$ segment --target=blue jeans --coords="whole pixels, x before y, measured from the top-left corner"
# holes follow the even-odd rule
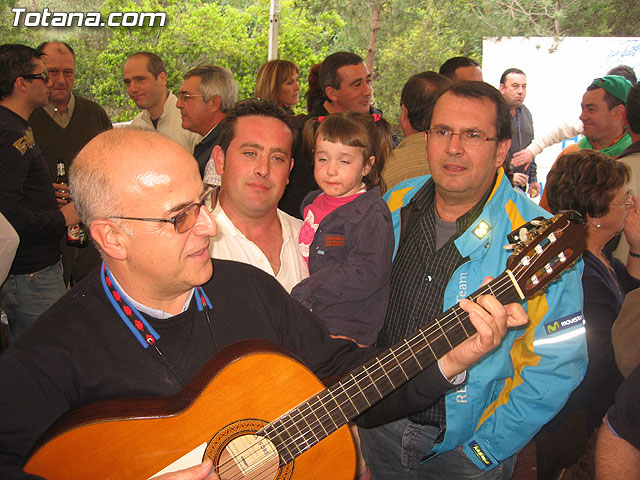
[[[9,275],[0,288],[0,303],[7,315],[9,324],[9,343],[11,344],[34,323],[36,319],[65,293],[66,289],[63,278],[62,261],[58,262],[35,273],[15,275]]]
[[[437,427],[423,426],[403,419],[372,429],[359,428],[361,447],[366,463],[373,475],[373,480],[452,480],[507,480],[511,478],[515,464],[516,454],[503,462],[492,470],[485,471],[478,468],[462,451],[462,447],[434,457],[423,463],[422,459],[430,452],[440,431]]]

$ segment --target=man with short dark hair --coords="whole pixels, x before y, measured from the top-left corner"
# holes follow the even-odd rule
[[[432,101],[438,91],[449,86],[451,82],[448,78],[431,71],[427,71],[412,76],[404,86],[401,95],[401,114],[399,123],[405,137],[403,141],[395,148],[386,163],[382,175],[387,189],[391,188],[401,181],[430,173],[428,164],[426,160],[425,125],[428,112],[432,105]]]
[[[584,137],[577,142],[568,146],[560,153],[559,157],[568,153],[582,149],[595,149],[614,157],[619,155],[632,144],[632,140],[625,126],[625,105],[628,92],[632,85],[626,78],[616,75],[607,75],[600,78],[596,78],[587,88],[582,98],[580,119],[583,124],[583,131]],[[544,191],[539,204],[549,210],[547,195]]]
[[[439,73],[449,78],[453,81],[482,81],[483,79],[480,64],[476,61],[468,57],[460,56],[448,59],[439,69]]]
[[[123,66],[123,79],[127,92],[137,106],[142,110],[132,121],[130,126],[141,130],[154,131],[169,137],[181,144],[189,151],[193,152],[195,146],[201,139],[200,135],[183,128],[180,113],[176,106],[177,100],[176,96],[167,89],[167,77],[166,68],[161,58],[156,54],[149,52],[139,52],[131,55]]]
[[[34,110],[29,119],[34,131],[36,143],[41,150],[48,164],[52,181],[57,177],[57,164],[61,159],[68,171],[75,156],[88,141],[103,131],[112,128],[109,118],[100,105],[73,92],[76,73],[75,53],[67,43],[51,41],[42,44],[36,49],[43,54],[42,59],[49,73],[51,84],[48,105]],[[97,252],[87,239],[82,248],[67,245],[66,237],[61,242],[65,283],[72,284],[80,280],[101,262]],[[60,202],[65,203],[68,199],[68,186],[54,184]]]
[[[294,161],[291,154],[296,129],[291,115],[273,102],[257,99],[250,99],[241,102],[229,112],[229,116],[220,125],[220,144],[213,149],[213,159],[216,169],[222,175],[218,206],[212,212],[218,226],[218,234],[211,240],[210,251],[213,258],[233,260],[254,265],[277,279],[288,292],[308,275],[308,267],[299,249],[298,237],[302,221],[278,209],[278,203],[282,196]]]
[[[353,53],[347,52],[337,52],[325,58],[320,68],[319,75],[319,81],[324,100],[321,104],[321,111],[310,113],[310,117],[346,111],[357,111],[363,113],[369,113],[373,90],[372,85],[372,74],[368,70],[361,57]]]
[[[385,322],[375,345],[392,346],[425,320],[434,318],[479,287],[487,275],[496,277],[504,271],[509,253],[503,248],[510,232],[545,212],[511,187],[502,167],[511,142],[511,114],[500,92],[484,82],[468,81],[454,83],[437,98],[428,121],[427,158],[432,174],[402,182],[385,195],[396,233],[396,249],[391,278],[391,294]],[[448,479],[510,479],[514,465],[515,455],[562,406],[584,375],[587,358],[582,312],[581,263],[548,285],[546,292],[525,301],[530,320],[526,327],[508,333],[504,341],[477,365],[471,367],[456,389],[449,392],[428,409],[374,429],[359,428],[361,444],[366,462],[374,477],[389,480],[413,478]],[[556,322],[566,322],[566,330],[555,328]]]
[[[359,55],[349,52],[336,52],[326,57],[319,68],[319,83],[322,96],[317,102],[315,107],[305,119],[329,115],[333,113],[348,111],[355,111],[363,113],[376,113],[382,115],[382,112],[374,108],[371,104],[373,91],[372,82],[372,73],[368,71],[367,67]],[[296,161],[290,175],[290,181],[279,204],[280,208],[291,215],[301,218],[300,206],[306,194],[315,188],[315,181],[313,176],[312,161],[308,158],[308,152],[304,152],[300,139],[294,146],[294,157]],[[398,143],[394,134],[394,146]],[[302,127],[306,122],[301,122]]]
[[[511,111],[513,123],[512,130],[511,145],[505,163],[505,169],[512,183],[523,191],[527,191],[532,198],[537,197],[540,191],[540,185],[537,180],[537,165],[533,159],[529,165],[511,166],[511,160],[514,154],[522,150],[531,143],[534,137],[533,121],[531,113],[524,103],[527,89],[526,76],[522,70],[515,68],[508,68],[501,76],[499,89]]]
[[[52,305],[65,291],[60,258],[60,240],[65,231],[65,226],[80,223],[73,201],[59,208],[46,160],[34,140],[34,134],[27,120],[35,109],[47,105],[50,85],[48,74],[39,52],[32,48],[21,45],[5,44],[0,47],[0,211],[12,225],[20,237],[20,244],[10,270],[10,275],[0,288],[0,302],[8,317],[9,323],[9,339],[12,343],[30,327],[39,315]]]
[[[169,397],[187,389],[182,398],[193,391],[190,383],[203,368],[214,354],[242,340],[261,339],[287,348],[321,378],[345,374],[380,350],[361,348],[351,341],[333,338],[312,313],[289,296],[274,279],[255,268],[236,262],[210,259],[208,251],[210,237],[216,236],[216,223],[204,203],[211,190],[204,186],[194,159],[183,147],[161,135],[129,129],[114,129],[95,137],[80,153],[70,171],[71,193],[103,256],[103,267],[84,279],[40,318],[36,325],[0,357],[0,477],[4,480],[32,478],[21,471],[38,438],[65,412],[101,400]],[[451,385],[447,378],[459,373],[498,344],[507,327],[525,324],[526,316],[519,305],[502,306],[495,297],[487,296],[474,303],[462,303],[479,333],[442,357],[438,362],[357,419],[369,426],[398,410],[405,412],[425,405]],[[149,478],[168,466],[150,460],[159,452],[139,444],[126,454],[139,455],[130,467],[141,473],[133,474],[119,462],[108,462],[129,478]],[[183,431],[172,439],[176,449],[194,448],[188,455],[203,458],[208,443],[189,444],[200,434]],[[266,116],[285,138],[269,137],[263,145],[271,157],[283,141],[291,143],[288,123]],[[246,395],[255,406],[261,405],[265,395],[232,381],[222,397]],[[163,478],[206,479],[212,467],[208,459],[200,468]],[[238,118],[237,131],[228,148],[229,153],[246,142],[242,124],[246,118]],[[235,405],[219,405],[208,395],[210,418],[225,419],[222,411]],[[55,459],[70,469],[78,449],[68,449],[69,458]],[[344,451],[328,452],[344,465]],[[159,449],[167,457],[165,439]],[[237,361],[244,356],[236,344]],[[97,476],[112,476],[101,470]],[[282,405],[282,414],[291,407]],[[118,440],[130,444],[126,436]],[[87,445],[90,456],[94,446]]]
[[[218,144],[220,132],[219,124],[226,117],[226,112],[234,106],[237,101],[238,93],[238,87],[231,71],[225,68],[213,65],[201,65],[184,74],[178,97],[177,107],[180,111],[182,122],[182,127],[202,136],[202,140],[194,147],[194,155],[198,163],[201,175],[205,178],[205,169],[210,161],[213,148]],[[209,177],[204,182],[213,185],[219,185],[219,178],[211,162]]]

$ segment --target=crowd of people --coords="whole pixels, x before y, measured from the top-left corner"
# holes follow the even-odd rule
[[[452,57],[438,70],[412,74],[400,93],[402,142],[372,101],[372,74],[358,54],[335,52],[310,69],[306,116],[293,114],[300,100],[300,70],[287,60],[269,60],[257,73],[254,98],[238,101],[238,87],[231,70],[211,64],[188,69],[177,92],[167,89],[167,70],[160,56],[150,52],[133,52],[121,69],[127,92],[140,111],[128,126],[114,129],[101,106],[73,92],[76,65],[73,47],[57,41],[38,46],[0,45],[0,283],[0,303],[8,321],[8,347],[0,356],[0,478],[46,478],[47,471],[32,471],[28,462],[40,437],[64,414],[100,400],[168,397],[182,392],[216,353],[244,339],[264,339],[283,346],[320,378],[341,377],[373,357],[391,354],[416,331],[439,332],[439,343],[429,345],[435,360],[409,375],[397,359],[406,379],[377,404],[356,416],[351,426],[357,457],[348,464],[355,479],[510,479],[520,451],[533,440],[537,446],[538,479],[574,478],[580,468],[593,478],[632,479],[640,472],[638,372],[637,326],[640,279],[640,203],[632,189],[640,189],[640,91],[633,70],[623,65],[592,81],[583,96],[579,128],[585,137],[558,157],[541,192],[534,155],[574,130],[565,125],[552,126],[553,138],[535,138],[532,115],[525,105],[526,73],[518,68],[506,69],[497,89],[484,82],[479,63],[467,57]],[[528,222],[568,209],[577,211],[586,223],[585,256],[533,297],[514,300],[491,287],[507,267],[509,235]],[[209,461],[161,477],[169,479],[227,478]],[[625,464],[611,461],[612,450],[625,452]],[[74,232],[87,230],[87,240],[71,242]],[[457,311],[454,326],[444,320],[450,310]],[[531,201],[542,192],[541,206]],[[333,472],[313,472],[320,479]]]

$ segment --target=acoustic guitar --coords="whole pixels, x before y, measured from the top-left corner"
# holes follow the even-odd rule
[[[183,391],[172,397],[155,400],[123,400],[109,401],[84,407],[61,418],[40,441],[24,468],[28,472],[52,480],[143,479],[200,463],[206,457],[212,457],[216,473],[224,480],[302,480],[317,479],[352,480],[355,472],[354,449],[347,423],[426,368],[475,332],[466,312],[456,305],[425,326],[327,388],[304,366],[273,344],[257,340],[244,341],[226,348],[213,357]],[[509,258],[505,272],[469,296],[472,300],[483,294],[493,294],[504,304],[531,297],[579,258],[584,250],[585,225],[575,212],[563,212],[550,219],[537,218],[509,235],[514,252]]]

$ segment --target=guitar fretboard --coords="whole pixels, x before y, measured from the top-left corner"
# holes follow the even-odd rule
[[[476,332],[469,319],[468,313],[457,305],[445,312],[432,322],[356,369],[336,383],[288,412],[264,427],[257,435],[265,435],[277,448],[282,464],[288,463],[411,379]],[[484,294],[493,294],[504,304],[521,300],[508,274],[505,272],[490,283],[480,288],[467,298],[473,300]]]

